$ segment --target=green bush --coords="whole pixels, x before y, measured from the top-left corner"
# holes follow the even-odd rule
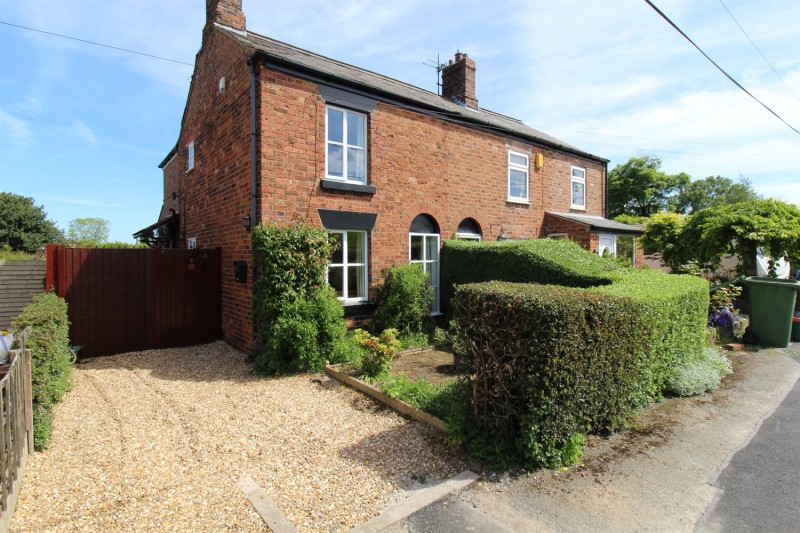
[[[542,285],[490,282],[459,286],[454,297],[454,319],[458,335],[470,341],[461,362],[469,403],[467,411],[479,432],[492,437],[498,455],[535,466],[554,466],[562,456],[561,445],[575,442],[575,435],[596,431],[608,431],[623,427],[639,405],[643,392],[641,388],[645,350],[641,341],[649,326],[642,320],[644,305],[631,299],[612,297],[572,288]]]
[[[334,249],[325,231],[299,223],[291,226],[268,225],[254,228],[252,238],[254,262],[259,275],[254,283],[253,314],[255,335],[259,347],[256,351],[256,363],[259,368],[269,373],[319,370],[327,359],[335,358],[345,347],[344,335],[345,327],[342,307],[328,286],[325,278],[326,266]]]
[[[512,460],[547,466],[578,457],[576,447],[588,432],[623,428],[633,413],[664,393],[666,385],[682,362],[699,357],[704,350],[708,286],[701,278],[663,274],[659,271],[622,268],[566,241],[543,241],[477,244],[445,244],[449,285],[483,279],[524,282],[459,285],[453,301],[456,337],[465,348],[464,361],[469,401],[467,425],[479,428],[468,435],[478,443],[472,445],[502,461]],[[568,286],[532,285],[548,283]]]
[[[52,432],[52,410],[55,403],[59,402],[71,386],[72,374],[71,353],[69,345],[69,325],[66,301],[51,292],[37,294],[32,301],[12,323],[12,329],[19,333],[26,327],[32,327],[25,347],[31,350],[32,362],[32,389],[34,428],[34,445],[37,450],[44,450],[49,446]]]
[[[730,362],[721,351],[713,347],[707,347],[699,357],[684,360],[675,370],[667,382],[667,391],[678,396],[691,396],[713,391],[718,388],[723,377],[732,372]]]
[[[317,289],[308,296],[298,296],[284,304],[276,321],[271,327],[263,349],[256,357],[256,364],[261,370],[271,374],[280,374],[290,372],[315,372],[321,370],[327,362],[333,359],[342,352],[342,344],[347,333],[343,315],[343,309],[333,290],[327,287]]]
[[[445,242],[442,251],[441,297],[443,314],[449,316],[451,312],[450,304],[455,284],[500,281],[548,284],[572,287],[587,287],[610,284],[617,278],[619,272],[625,270],[619,265],[588,252],[572,241],[566,240],[543,239],[523,241],[477,242],[453,239]]]
[[[426,331],[430,325],[430,314],[432,298],[432,292],[429,282],[429,275],[417,264],[406,264],[389,267],[383,271],[384,282],[378,292],[376,316],[377,330],[389,328],[397,329],[402,336]]]
[[[355,331],[353,336],[356,342],[366,350],[361,360],[361,374],[374,378],[388,373],[391,367],[392,361],[396,358],[401,345],[397,337],[397,330],[390,328],[383,331],[381,335],[377,336],[373,336],[361,329]]]

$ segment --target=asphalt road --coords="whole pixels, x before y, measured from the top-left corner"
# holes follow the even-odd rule
[[[722,491],[718,500],[707,514],[701,530],[706,531],[744,532],[769,531],[775,533],[794,533],[800,530],[800,382],[799,380],[785,398],[742,449],[737,452],[712,483]],[[793,355],[794,359],[800,364],[800,355]]]

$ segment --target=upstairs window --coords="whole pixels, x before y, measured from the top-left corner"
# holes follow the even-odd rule
[[[571,208],[585,210],[586,208],[586,174],[585,169],[576,167],[571,167]]]
[[[330,179],[360,184],[367,184],[367,115],[337,107],[327,106],[326,111],[326,177]]]
[[[508,153],[508,201],[518,203],[529,203],[529,194],[528,190],[529,184],[529,159],[528,155],[521,153],[510,151]]]
[[[187,172],[193,170],[195,167],[195,149],[194,140],[187,146]]]

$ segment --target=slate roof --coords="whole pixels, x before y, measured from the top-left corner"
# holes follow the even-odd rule
[[[508,134],[598,161],[607,163],[608,160],[581,150],[545,133],[530,127],[518,120],[484,109],[473,109],[460,105],[431,92],[380,74],[351,65],[251,32],[241,32],[215,23],[215,28],[227,34],[252,50],[264,53],[269,60],[327,79],[366,91],[378,99],[382,96],[410,103],[434,112],[444,118]]]
[[[589,226],[591,231],[604,231],[612,233],[620,233],[634,235],[642,235],[644,232],[644,226],[640,224],[627,224],[608,219],[598,216],[574,214],[575,213],[563,213],[546,211],[546,214],[554,216],[584,225]]]

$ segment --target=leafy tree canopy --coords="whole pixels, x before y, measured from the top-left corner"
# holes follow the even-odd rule
[[[745,177],[740,178],[738,182],[722,176],[709,176],[709,177],[688,183],[677,195],[675,199],[675,211],[684,214],[691,214],[710,207],[752,201],[760,198],[753,188],[750,180]]]
[[[669,175],[660,170],[661,161],[658,157],[648,156],[637,158],[631,158],[625,163],[617,166],[608,173],[608,200],[610,217],[615,217],[621,214],[648,217],[660,211],[672,210],[675,195],[683,189],[690,181],[690,175],[683,173]]]
[[[42,206],[35,206],[33,198],[6,192],[0,192],[0,247],[12,251],[34,253],[47,243],[56,242],[63,240],[63,235],[53,221],[49,220]]]
[[[106,243],[108,241],[110,233],[110,221],[100,218],[78,218],[73,220],[69,223],[68,238],[73,243],[84,245],[94,245]]]
[[[645,220],[644,225],[645,231],[640,241],[646,254],[650,254],[658,252],[662,253],[662,261],[674,271],[678,270],[681,265],[686,261],[680,241],[680,237],[685,223],[685,217],[677,213],[665,212],[660,212]]]

